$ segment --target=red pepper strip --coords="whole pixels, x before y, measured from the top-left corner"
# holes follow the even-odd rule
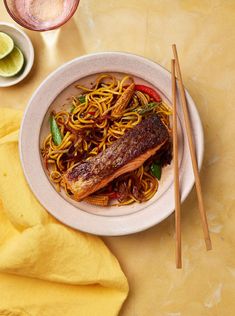
[[[88,112],[88,114],[93,115],[95,115],[95,112]]]
[[[155,100],[153,101],[159,102],[163,101],[162,100],[160,96],[156,91],[151,88],[144,85],[135,85],[135,90],[142,92],[147,94]]]
[[[119,194],[118,192],[112,192],[108,194],[109,198],[112,199],[118,199],[120,195]]]
[[[111,119],[111,115],[107,115],[109,114],[105,115],[104,115],[100,117],[101,122],[102,121],[106,119]]]

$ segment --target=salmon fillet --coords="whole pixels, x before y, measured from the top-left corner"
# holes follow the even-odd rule
[[[145,119],[133,128],[127,131],[122,137],[115,141],[112,145],[102,152],[88,160],[80,163],[68,171],[64,176],[64,180],[69,190],[73,193],[76,200],[80,201],[86,197],[107,185],[111,181],[123,174],[134,170],[141,166],[148,158],[156,153],[170,138],[168,130],[156,114]]]

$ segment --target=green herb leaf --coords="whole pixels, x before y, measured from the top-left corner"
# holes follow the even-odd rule
[[[85,95],[81,95],[83,96],[78,97],[79,102],[81,103],[85,103],[86,97],[85,99]]]
[[[76,106],[72,105],[69,111],[70,113],[74,113],[73,112],[75,108],[75,107]]]
[[[152,174],[159,180],[161,179],[162,169],[162,167],[160,163],[153,163],[150,167]]]
[[[147,105],[149,109],[152,109],[159,105],[161,103],[154,102],[150,102],[152,103],[148,103],[148,105]]]
[[[50,128],[52,136],[53,142],[54,142],[56,146],[60,145],[62,141],[62,138],[61,133],[54,116],[52,114],[50,117]]]
[[[162,103],[158,102],[160,103],[154,102],[150,102],[152,103],[148,103],[145,107],[139,107],[133,111],[135,111],[137,112],[141,115],[142,115],[153,110],[155,108],[160,104]]]

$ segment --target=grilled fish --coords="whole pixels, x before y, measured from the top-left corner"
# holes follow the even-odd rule
[[[64,176],[64,180],[69,190],[74,194],[74,198],[79,201],[107,185],[110,182],[121,175],[136,169],[142,165],[148,158],[156,153],[170,138],[168,130],[156,114],[145,119],[133,128],[127,131],[122,137],[115,141],[112,145],[102,152],[88,160],[80,163],[73,168],[68,170]]]

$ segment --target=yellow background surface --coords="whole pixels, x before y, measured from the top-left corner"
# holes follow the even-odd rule
[[[170,70],[171,44],[177,43],[185,85],[196,103],[204,127],[205,137],[205,158],[201,173],[202,186],[212,239],[213,250],[206,253],[198,212],[196,195],[194,189],[183,204],[182,217],[183,269],[179,271],[175,269],[174,252],[174,217],[171,216],[159,225],[144,232],[129,236],[103,239],[117,257],[129,281],[130,294],[121,312],[120,316],[210,316],[235,316],[235,236],[234,232],[235,222],[235,148],[234,144],[235,128],[235,1],[205,0],[121,0],[117,1],[81,0],[77,14],[64,26],[55,32],[43,34],[27,31],[34,45],[36,57],[32,72],[23,82],[13,87],[0,89],[1,106],[24,109],[35,88],[50,72],[68,60],[84,54],[100,51],[126,51],[136,53],[152,59]],[[11,21],[1,1],[0,8],[0,21]]]

